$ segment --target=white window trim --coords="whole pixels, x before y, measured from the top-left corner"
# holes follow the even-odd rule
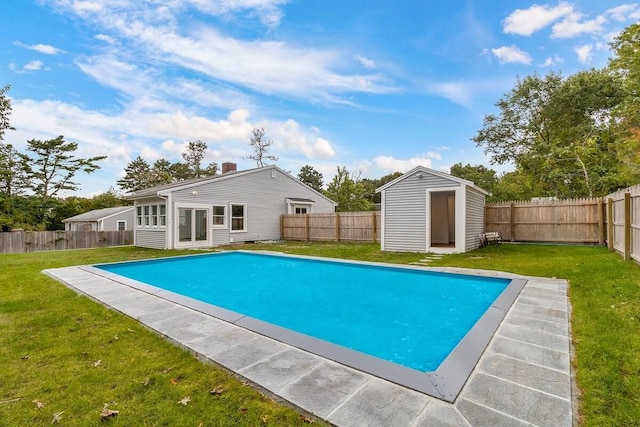
[[[116,223],[116,231],[126,231],[127,229],[127,221],[125,220],[117,220]],[[119,226],[121,222],[122,224],[123,222],[124,226],[123,230],[119,230]]]
[[[147,203],[143,204],[135,205],[135,219],[134,223],[135,225],[134,229],[143,229],[147,230],[152,229],[166,229],[168,225],[161,225],[161,206],[165,205],[165,223],[167,220],[167,216],[166,214],[168,210],[165,203]],[[156,206],[156,210],[157,214],[155,216],[157,220],[157,225],[153,225],[153,219],[154,215],[152,214],[153,206]],[[142,209],[141,210],[141,214],[142,215],[138,216],[138,208]],[[145,225],[145,217],[148,218],[149,223]],[[145,215],[145,208],[148,208],[148,215]]]
[[[197,247],[206,247],[211,246],[212,236],[211,228],[212,220],[212,214],[211,216],[212,209],[211,205],[206,204],[176,203],[174,207],[174,215],[176,227],[174,234],[174,248]],[[179,234],[177,230],[179,213],[179,209],[185,209],[206,210],[206,221],[207,239],[205,240],[199,241],[179,242]]]
[[[302,201],[294,201],[287,199],[287,214],[295,214],[295,209],[298,207],[306,207],[308,211],[307,214],[313,213],[313,205],[315,205],[315,201],[308,201],[310,202]]]
[[[213,203],[212,206],[211,211],[212,219],[211,217],[212,228],[215,229],[226,229],[227,227],[228,222],[227,217],[227,212],[229,208],[226,203]],[[214,224],[215,210],[216,207],[223,207],[224,209],[223,220],[223,224]]]
[[[247,203],[243,203],[229,202],[229,233],[246,233],[248,228],[248,214]],[[244,213],[243,218],[243,230],[233,230],[233,206],[244,206],[243,213]]]

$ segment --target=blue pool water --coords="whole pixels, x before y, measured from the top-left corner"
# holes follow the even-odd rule
[[[414,269],[238,252],[223,253],[102,265],[95,267],[187,296],[239,313],[411,368],[423,371],[435,370],[508,285],[510,280],[430,272]]]

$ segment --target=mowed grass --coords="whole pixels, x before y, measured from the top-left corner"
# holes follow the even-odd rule
[[[0,256],[0,425],[51,425],[55,414],[61,412],[61,425],[183,425],[187,426],[270,425],[302,425],[310,421],[307,417],[270,400],[219,368],[201,363],[188,352],[178,348],[124,316],[76,294],[57,282],[39,273],[42,269],[55,267],[190,253],[185,251],[157,251],[132,248],[107,249]],[[575,368],[581,395],[581,424],[585,426],[638,426],[640,417],[640,267],[601,247],[508,244],[449,256],[430,262],[434,266],[450,266],[507,271],[527,275],[569,279],[573,313],[572,328],[576,353]],[[410,263],[424,258],[424,254],[382,253],[377,244],[322,243],[292,242],[235,246],[226,249],[259,249],[306,255],[395,263]],[[103,420],[100,415],[105,405],[120,414]],[[221,395],[209,393],[218,386],[225,390]]]
[[[107,425],[138,426],[285,426],[308,425],[310,418],[263,395],[224,370],[198,360],[190,353],[174,345],[125,316],[75,293],[56,281],[40,273],[45,268],[172,255],[167,251],[154,251],[128,247],[120,248],[8,255],[0,255],[0,426],[32,426],[57,424],[67,426],[103,426]],[[105,409],[119,412],[109,417],[101,416]]]
[[[625,261],[617,254],[609,251],[604,247],[582,246],[506,244],[496,248],[492,246],[463,254],[448,255],[429,263],[433,266],[447,266],[504,271],[533,276],[563,278],[569,281],[570,301],[573,309],[571,325],[576,356],[574,364],[580,394],[580,424],[586,426],[640,426],[640,267],[635,261]],[[329,243],[248,244],[244,249],[266,249],[298,254],[401,263],[415,262],[425,257],[420,254],[382,253],[378,244],[357,245]]]

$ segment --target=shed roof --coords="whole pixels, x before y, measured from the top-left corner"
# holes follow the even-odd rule
[[[441,172],[422,166],[418,166],[413,169],[405,173],[399,177],[376,189],[376,192],[380,192],[397,183],[402,181],[408,177],[418,172],[429,174],[436,176],[455,182],[464,186],[470,187],[479,192],[485,195],[489,195],[490,193],[483,189],[477,186],[471,181],[458,177],[452,175],[447,173]]]
[[[94,222],[99,221],[112,216],[129,211],[135,208],[132,206],[119,206],[121,207],[116,207],[100,209],[94,210],[87,212],[71,217],[62,220],[62,222]]]

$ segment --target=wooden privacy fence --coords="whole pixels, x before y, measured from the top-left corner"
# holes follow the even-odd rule
[[[379,211],[366,211],[364,212],[347,212],[323,214],[281,215],[281,239],[286,240],[311,241],[333,241],[356,242],[380,242],[380,226],[381,216]]]
[[[552,200],[489,203],[485,205],[485,231],[496,231],[501,233],[503,240],[517,242],[587,243],[604,244],[606,239],[605,218],[605,212],[602,198],[590,198],[586,199]]]
[[[33,232],[17,231],[0,233],[0,253],[17,253],[61,250],[94,248],[129,245],[133,245],[133,230],[125,231],[41,231]]]
[[[640,184],[633,186],[607,195],[605,199],[607,217],[611,219],[607,223],[607,244],[610,250],[614,250],[622,255],[625,260],[633,259],[640,263]]]

